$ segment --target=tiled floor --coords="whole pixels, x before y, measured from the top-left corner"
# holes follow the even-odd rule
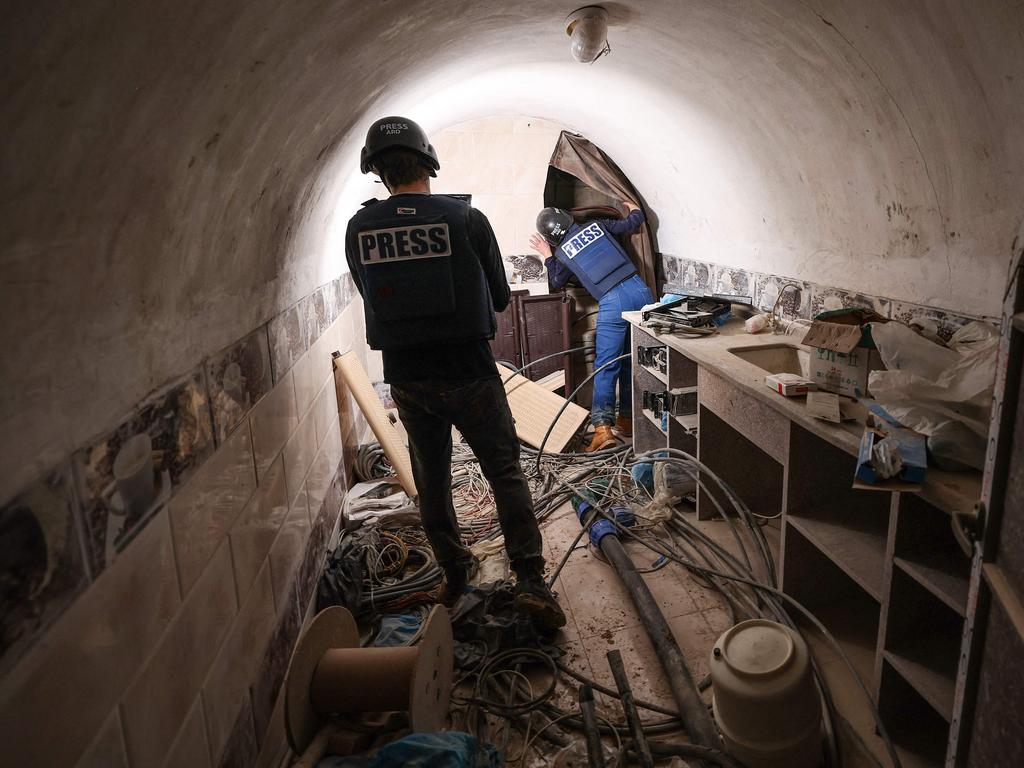
[[[565,663],[590,678],[609,687],[615,687],[605,654],[616,647],[621,653],[637,699],[675,709],[674,702],[652,646],[626,593],[612,570],[586,545],[586,538],[574,550],[554,586],[569,623],[556,641],[566,652]],[[730,616],[718,594],[699,586],[679,565],[671,564],[643,576],[660,605],[696,681],[708,674],[709,654],[717,637],[731,625]],[[840,659],[817,638],[811,637],[811,646],[821,664],[839,710],[875,753],[882,754],[881,742],[873,733],[873,722],[862,694]],[[549,572],[554,569],[581,529],[570,507],[564,507],[542,524]],[[728,527],[721,521],[698,522],[691,514],[690,519],[711,538],[735,554],[738,548]],[[570,680],[561,682],[553,702],[565,710],[577,711],[577,684]],[[876,766],[874,761],[858,753],[853,739],[843,737],[844,767]],[[639,569],[650,568],[658,556],[634,541],[624,545]],[[622,720],[621,707],[617,701],[597,693],[598,712],[613,720]],[[777,556],[779,531],[777,522],[765,527],[766,537]],[[645,718],[656,718],[660,715],[641,712]],[[709,703],[711,691],[703,695]],[[509,754],[519,754],[516,746]]]

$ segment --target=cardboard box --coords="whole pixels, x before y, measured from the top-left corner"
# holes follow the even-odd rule
[[[927,471],[927,439],[925,435],[913,431],[902,426],[881,407],[873,404],[869,406],[865,429],[860,443],[855,478],[855,487],[864,484],[881,490],[888,489],[897,484],[901,487],[922,482]],[[874,446],[882,440],[891,437],[898,441],[898,452],[902,465],[900,472],[892,478],[880,479],[872,463]]]
[[[841,310],[834,313],[824,313],[814,320],[802,343],[815,349],[810,354],[810,378],[816,385],[818,390],[832,392],[849,397],[864,397],[867,393],[868,372],[882,367],[880,359],[862,325],[871,322],[886,321],[869,310]]]
[[[770,388],[785,396],[793,396],[804,395],[812,391],[816,388],[814,383],[808,379],[798,375],[789,373],[781,373],[777,374],[772,374],[765,377],[765,383]]]

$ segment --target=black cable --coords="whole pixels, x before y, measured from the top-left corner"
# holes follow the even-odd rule
[[[609,366],[626,358],[631,357],[631,353],[626,353],[610,360],[590,374],[572,393],[563,404],[551,422],[540,445],[537,450],[535,470],[539,475],[540,469],[540,462],[547,440],[561,416],[578,392],[599,373]]]

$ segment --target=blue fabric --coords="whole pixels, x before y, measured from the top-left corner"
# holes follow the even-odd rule
[[[630,235],[638,231],[640,227],[646,219],[644,212],[638,208],[632,211],[623,219],[608,219],[600,221],[607,231],[614,235],[619,236],[626,234]]]
[[[409,614],[384,615],[381,620],[379,629],[373,642],[373,646],[399,646],[408,645],[420,628],[424,617],[423,613],[417,612]]]
[[[600,300],[597,323],[595,369],[630,351],[629,323],[620,316],[624,312],[637,310],[653,301],[650,290],[639,276],[634,274],[608,291]],[[632,387],[630,358],[611,364],[595,376],[593,387],[593,401],[591,413],[591,423],[596,426],[614,424],[616,404],[616,385],[618,385],[618,407],[620,415],[632,419]]]
[[[418,768],[500,768],[502,760],[494,746],[486,743],[481,745],[473,735],[461,732],[446,731],[433,733],[415,733],[393,742],[371,754],[345,757],[331,756],[321,759],[317,768],[399,768],[403,766]]]

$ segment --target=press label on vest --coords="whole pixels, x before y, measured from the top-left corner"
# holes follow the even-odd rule
[[[361,263],[365,265],[429,258],[447,257],[452,255],[448,223],[421,225],[364,231],[359,233],[359,242]]]
[[[560,247],[567,258],[572,259],[588,246],[603,237],[604,233],[600,226],[596,223],[592,223],[578,232],[561,245]]]

